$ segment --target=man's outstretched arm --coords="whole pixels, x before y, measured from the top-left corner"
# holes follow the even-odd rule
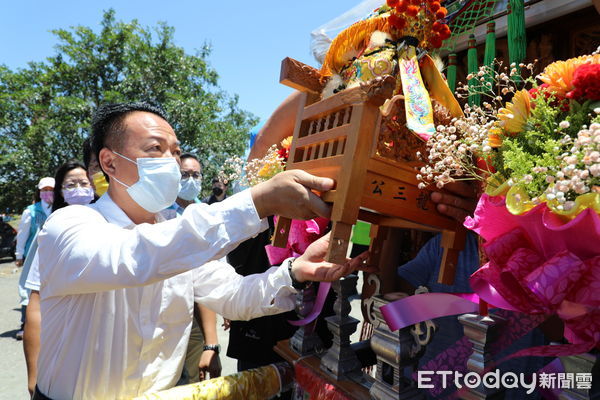
[[[232,266],[223,262],[214,261],[194,270],[194,284],[196,301],[226,318],[233,320],[248,320],[266,315],[272,315],[292,310],[295,305],[295,295],[297,291],[292,285],[292,280],[288,268],[288,259],[279,267],[273,267],[263,273],[244,276],[237,274]],[[304,254],[293,261],[291,271],[297,281],[334,281],[352,272],[359,270],[373,272],[376,269],[365,264],[369,253],[364,253],[342,265],[325,262],[324,260],[329,242],[329,235],[326,235],[309,246]]]

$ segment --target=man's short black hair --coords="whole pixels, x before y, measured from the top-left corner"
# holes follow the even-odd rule
[[[84,140],[83,145],[83,162],[87,170],[88,168],[89,170],[91,160],[92,158],[92,140],[91,136],[89,136]]]
[[[137,111],[149,112],[159,116],[169,123],[169,120],[167,115],[160,105],[147,102],[135,102],[131,103],[124,103],[108,104],[100,106],[96,111],[92,120],[92,149],[98,161],[99,159],[99,154],[102,148],[107,147],[113,149],[120,149],[123,144],[124,135],[126,128],[124,121],[125,117],[130,113]]]
[[[186,159],[191,158],[195,160],[200,164],[202,164],[201,163],[198,157],[195,155],[191,153],[185,153],[180,155],[180,161],[182,161]]]

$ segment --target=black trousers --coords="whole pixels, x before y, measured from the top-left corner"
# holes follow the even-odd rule
[[[39,391],[38,387],[36,385],[33,397],[32,396],[32,400],[53,400],[51,399]]]

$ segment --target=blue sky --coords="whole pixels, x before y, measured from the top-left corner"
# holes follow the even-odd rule
[[[238,1],[173,0],[169,1],[110,0],[38,0],[20,1],[0,0],[0,62],[12,68],[26,67],[28,61],[40,61],[54,53],[55,38],[49,31],[55,28],[65,28],[76,25],[84,25],[97,29],[104,9],[115,8],[117,19],[128,21],[135,18],[144,26],[154,26],[159,21],[164,21],[175,28],[175,42],[189,53],[201,48],[204,42],[211,43],[213,50],[208,62],[219,72],[219,86],[230,94],[237,93],[240,98],[240,106],[264,120],[280,102],[290,93],[290,89],[278,83],[280,63],[284,57],[289,56],[311,65],[317,66],[310,53],[310,32],[356,5],[360,0]]]

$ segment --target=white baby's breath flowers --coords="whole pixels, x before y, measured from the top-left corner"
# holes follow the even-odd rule
[[[589,193],[600,184],[600,142],[600,124],[594,123],[588,128],[584,125],[574,138],[566,135],[561,142],[570,150],[561,154],[559,158],[561,168],[555,173],[556,180],[545,178],[549,185],[545,193],[547,200],[556,201],[562,208],[556,208],[565,211],[569,211],[575,206],[574,200],[577,196]],[[560,125],[568,121],[561,121]]]
[[[473,161],[473,157],[482,156],[493,149],[487,143],[487,136],[491,123],[489,113],[486,107],[470,106],[466,105],[464,118],[453,118],[449,125],[437,125],[435,134],[428,140],[427,145],[428,154],[427,156],[428,164],[420,169],[417,179],[421,181],[419,188],[424,188],[433,182],[438,189],[449,183],[458,180],[470,180],[477,179],[482,180],[483,171],[478,168]]]

